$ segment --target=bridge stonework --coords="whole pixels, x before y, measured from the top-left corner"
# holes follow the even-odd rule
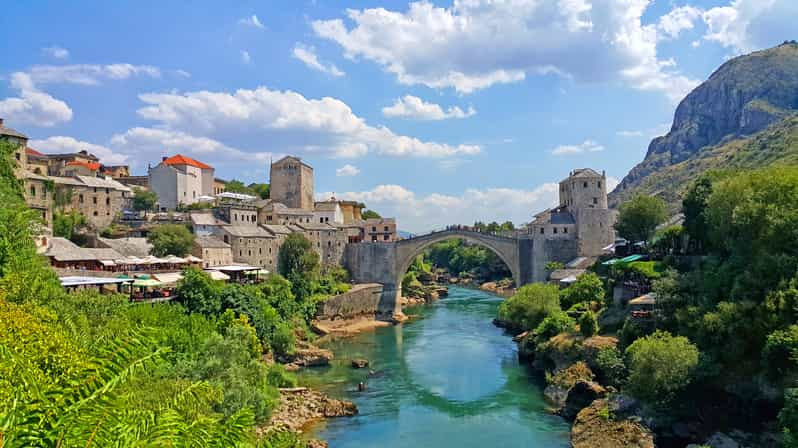
[[[528,283],[545,280],[545,263],[549,261],[560,261],[565,262],[573,259],[577,251],[577,243],[572,240],[551,240],[539,239],[525,235],[521,237],[506,237],[484,233],[461,230],[445,230],[395,242],[353,243],[346,246],[345,264],[355,282],[360,283],[382,283],[383,290],[378,309],[378,318],[389,318],[400,312],[399,299],[401,295],[401,280],[415,257],[431,245],[441,241],[458,238],[487,248],[496,254],[508,267],[517,287]]]

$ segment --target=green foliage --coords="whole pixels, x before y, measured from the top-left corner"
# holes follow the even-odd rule
[[[620,205],[620,213],[615,227],[619,235],[633,242],[642,241],[647,242],[652,237],[657,226],[667,218],[666,204],[662,200],[656,197],[643,195],[639,195]]]
[[[622,356],[619,350],[615,347],[603,347],[599,349],[595,359],[596,372],[602,381],[617,388],[621,386],[624,382],[626,377],[626,367]]]
[[[247,186],[254,194],[262,199],[270,199],[270,184],[264,183],[252,183]]]
[[[189,254],[194,244],[194,236],[185,225],[178,224],[165,224],[156,227],[149,233],[147,239],[152,245],[151,253],[156,256],[174,255],[179,257],[183,257]]]
[[[687,191],[682,202],[682,210],[684,214],[684,227],[687,232],[700,248],[706,247],[709,241],[706,211],[708,199],[712,193],[712,182],[709,176],[703,175],[694,181]]]
[[[789,448],[793,448],[798,447],[798,388],[787,388],[784,393],[784,405],[778,416],[779,423],[782,428],[783,437],[782,446]]]
[[[638,398],[652,405],[667,405],[674,395],[690,382],[693,372],[699,361],[699,351],[688,339],[682,336],[673,336],[669,333],[658,331],[649,336],[641,338],[632,343],[625,351],[629,368],[628,389]]]
[[[320,263],[319,256],[312,248],[312,242],[300,233],[292,233],[285,240],[280,248],[278,255],[279,273],[291,283],[293,293],[300,301],[309,298],[312,293],[313,288],[312,284],[316,279],[318,275]]]
[[[257,448],[307,448],[308,444],[303,440],[299,434],[291,431],[283,430],[273,430],[264,435],[264,437],[257,443]]]
[[[158,200],[157,194],[155,192],[138,188],[134,188],[134,195],[132,201],[132,206],[134,210],[147,212],[153,210]]]
[[[579,324],[580,332],[586,337],[590,337],[598,333],[599,327],[597,319],[595,314],[591,311],[585,311],[579,319]]]
[[[543,283],[532,283],[519,288],[513,296],[503,302],[499,307],[499,318],[503,320],[516,329],[523,331],[534,329],[547,317],[553,313],[561,311],[559,299],[559,290],[557,286]]]
[[[604,294],[604,285],[600,278],[593,272],[588,272],[578,277],[572,285],[562,291],[560,295],[561,305],[566,309],[578,303],[603,302]]]
[[[477,220],[472,227],[475,231],[487,233],[498,233],[506,231],[511,231],[516,229],[513,223],[509,221],[506,221],[500,224],[495,221],[486,224]]]
[[[184,270],[182,279],[177,283],[176,292],[181,301],[189,312],[194,312],[209,315],[217,315],[221,310],[221,304],[220,287],[218,283],[212,279],[208,274],[197,268],[192,267]]]
[[[53,235],[57,237],[61,237],[73,240],[76,230],[81,227],[86,225],[87,222],[85,216],[78,212],[72,211],[73,212],[64,213],[56,212],[53,216]]]
[[[545,269],[547,272],[551,272],[557,270],[563,269],[565,268],[565,264],[561,262],[555,261],[550,261],[545,264]]]
[[[431,245],[427,252],[426,258],[436,267],[445,269],[452,273],[469,273],[485,281],[496,281],[513,276],[505,263],[491,250],[481,246],[466,244],[462,239],[452,239]]]
[[[232,179],[225,184],[225,192],[244,194],[252,194],[251,190],[241,181],[234,179]]]
[[[361,216],[364,220],[367,219],[378,219],[382,218],[380,214],[372,210],[364,210],[361,212]]]
[[[576,324],[575,320],[562,311],[554,311],[544,318],[534,331],[536,344],[540,344],[561,333],[570,332],[575,328]]]
[[[798,365],[798,325],[790,325],[787,329],[781,330],[777,330],[768,335],[762,354],[763,361],[765,369],[775,378],[779,378],[787,375],[790,371],[794,371]]]

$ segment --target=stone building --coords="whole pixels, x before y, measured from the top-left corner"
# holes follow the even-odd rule
[[[0,117],[0,139],[7,141],[16,146],[14,153],[14,157],[17,164],[16,172],[15,172],[18,178],[22,178],[27,171],[27,156],[26,152],[28,139],[27,136],[16,130],[9,128],[4,125],[4,120]]]
[[[227,266],[234,263],[231,245],[214,236],[196,236],[192,251],[192,255],[203,259],[203,269],[211,268],[221,266]]]
[[[397,240],[397,228],[395,218],[373,218],[371,219],[367,219],[362,222],[362,226],[363,240],[369,242],[392,242]]]
[[[224,180],[219,178],[214,178],[213,187],[213,195],[217,195],[225,192],[226,188],[227,181]]]
[[[115,179],[124,178],[130,177],[130,170],[128,165],[103,165],[101,171],[102,175],[111,177]]]
[[[199,197],[213,195],[214,179],[214,169],[208,165],[186,156],[178,154],[172,157],[164,157],[159,165],[148,168],[149,188],[158,195],[158,206],[161,211],[173,210],[182,205],[189,205],[197,202]]]
[[[362,221],[362,211],[364,207],[364,204],[354,201],[345,201],[341,200],[343,201],[338,201],[341,211],[343,218],[343,224],[348,225]]]
[[[199,236],[207,236],[219,234],[220,226],[229,225],[230,223],[221,220],[216,217],[211,210],[203,210],[201,211],[192,211],[190,217],[194,233]]]
[[[313,211],[308,209],[290,208],[283,204],[272,200],[263,200],[257,202],[258,212],[258,222],[265,224],[288,225],[293,224],[310,223],[313,219]]]
[[[333,198],[328,201],[316,202],[314,207],[313,218],[313,223],[340,224],[344,224],[344,215],[339,202]]]
[[[105,178],[86,176],[77,176],[73,177],[49,177],[55,188],[54,207],[61,212],[76,212],[84,215],[90,225],[99,230],[106,228],[121,214],[122,210],[129,208],[133,193],[130,188],[110,178]]]
[[[223,241],[231,246],[233,262],[263,267],[272,271],[276,265],[278,249],[275,236],[257,225],[234,225],[222,226],[220,229],[220,235]]]
[[[311,241],[313,248],[317,253],[323,266],[341,265],[343,258],[346,244],[348,243],[347,235],[338,228],[329,224],[313,223],[305,223],[295,226],[302,229],[305,237]]]
[[[283,204],[289,208],[295,209],[314,210],[314,187],[313,168],[298,157],[287,156],[270,165],[270,198],[275,202]]]
[[[48,158],[47,155],[35,150],[35,149],[29,147],[26,148],[27,164],[27,170],[35,174],[47,176],[49,172]]]
[[[617,213],[607,207],[606,176],[588,168],[573,170],[567,178],[559,183],[559,206],[537,214],[534,220],[526,226],[533,239],[541,241],[565,240],[573,243],[573,257],[593,257],[602,254],[603,248],[612,243],[615,237],[614,226]]]

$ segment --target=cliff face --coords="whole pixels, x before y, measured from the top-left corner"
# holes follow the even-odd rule
[[[661,193],[667,199],[678,198],[681,186],[657,181],[656,176],[665,169],[689,162],[710,149],[764,130],[775,123],[783,121],[798,111],[798,44],[791,42],[773,48],[738,57],[725,63],[707,80],[690,93],[677,107],[671,129],[667,135],[655,138],[650,144],[644,160],[633,168],[610,195],[611,205],[615,205],[636,193]]]

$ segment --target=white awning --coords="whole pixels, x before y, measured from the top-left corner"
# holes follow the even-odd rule
[[[186,257],[186,261],[192,263],[197,263],[202,262],[202,259],[197,257],[193,255],[189,255]]]
[[[212,279],[215,280],[226,281],[230,279],[231,278],[227,275],[221,272],[214,270],[206,270],[208,271],[204,271],[209,274]]]
[[[114,266],[117,264],[112,260],[99,260],[102,265],[107,266]]]
[[[175,272],[171,273],[160,273],[152,275],[158,280],[164,284],[175,284],[184,277],[180,272]]]
[[[59,278],[62,286],[67,287],[97,285],[112,284],[129,283],[135,280],[131,278],[119,278],[97,277],[75,276],[67,276]]]
[[[216,270],[226,272],[235,272],[252,271],[262,269],[258,266],[242,265],[229,265],[227,266],[218,266],[213,268]]]
[[[576,282],[577,280],[576,276],[572,275],[569,276],[564,278],[560,280],[560,283],[563,283],[568,284]]]

